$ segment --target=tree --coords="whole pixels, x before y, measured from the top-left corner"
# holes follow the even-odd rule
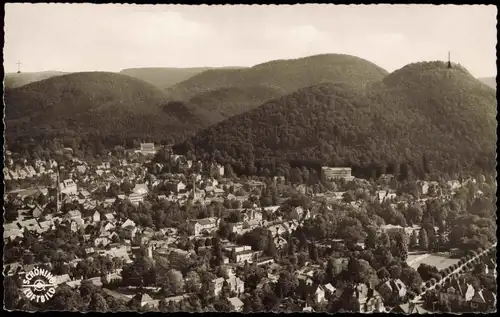
[[[366,231],[367,232],[367,236],[365,240],[365,248],[368,249],[374,249],[376,248],[377,240],[377,232],[375,227],[371,226],[369,226]]]
[[[19,288],[18,284],[14,278],[14,277],[10,276],[6,276],[4,282],[4,298],[5,308],[11,310],[13,310],[17,308],[20,299],[19,294]]]
[[[272,236],[272,234],[269,230],[268,239],[268,243],[267,247],[266,252],[268,256],[275,257],[277,254],[277,249],[276,245]]]
[[[388,270],[384,267],[382,267],[377,273],[378,277],[383,280],[390,277],[391,275]]]
[[[396,257],[400,259],[402,261],[406,261],[408,254],[408,239],[407,234],[403,231],[401,230],[396,232],[392,234],[393,241],[392,242],[392,254]]]
[[[101,294],[97,293],[93,293],[91,296],[91,300],[89,306],[89,310],[95,312],[108,312],[109,310],[108,304]]]
[[[389,272],[392,279],[399,279],[401,276],[402,272],[402,268],[398,265],[394,265],[389,268]]]
[[[231,310],[231,304],[228,300],[227,298],[221,298],[219,299],[213,303],[213,305],[217,312],[230,312]]]
[[[328,283],[332,283],[336,277],[338,273],[335,265],[333,259],[329,259],[326,266],[325,273],[326,280]]]
[[[168,281],[167,285],[167,289],[174,294],[180,294],[183,292],[184,288],[184,280],[181,272],[177,270],[173,269],[170,269],[167,273],[167,281]]]
[[[287,271],[282,271],[280,275],[278,282],[276,285],[276,295],[281,298],[285,297],[292,292],[293,292],[298,285],[298,281],[295,276],[294,276]]]
[[[413,231],[411,236],[410,239],[410,244],[409,244],[412,249],[414,249],[418,247],[419,246],[418,241],[418,235],[416,231]]]
[[[197,272],[193,271],[190,271],[186,276],[185,283],[186,291],[196,293],[200,290],[201,286],[201,281],[200,277]]]
[[[354,258],[350,258],[347,269],[346,273],[346,277],[352,282],[356,284],[357,283],[363,283],[374,286],[378,284],[378,278],[376,273],[367,261]]]
[[[85,297],[90,296],[96,292],[97,290],[96,286],[89,280],[86,280],[82,281],[79,289],[80,293],[81,298]]]
[[[37,197],[37,202],[41,207],[42,205],[42,207],[46,205],[47,201],[47,200],[44,194],[43,193],[39,193],[41,194]]]
[[[418,272],[414,269],[410,267],[407,267],[402,270],[401,275],[401,279],[403,283],[408,286],[408,288],[415,292],[419,292],[422,284],[422,279]]]
[[[429,243],[427,233],[425,229],[423,228],[422,227],[419,233],[419,246],[420,250],[428,251]]]

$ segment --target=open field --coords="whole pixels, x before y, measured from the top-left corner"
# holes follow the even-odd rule
[[[442,270],[454,264],[459,262],[460,259],[451,258],[443,255],[431,254],[413,254],[408,256],[407,263],[413,268],[417,270],[421,263],[424,263],[428,265],[435,266],[438,270]]]

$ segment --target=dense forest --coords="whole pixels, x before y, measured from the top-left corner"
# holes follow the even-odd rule
[[[494,91],[473,77],[459,64],[450,69],[443,62],[430,62],[409,65],[387,76],[384,80],[364,89],[345,84],[322,84],[302,89],[283,98],[271,101],[252,111],[236,116],[200,132],[194,137],[174,147],[174,151],[181,153],[195,152],[197,156],[212,155],[221,162],[252,166],[258,161],[275,159],[286,160],[314,160],[335,166],[344,165],[356,168],[375,167],[381,170],[393,170],[395,166],[404,163],[401,168],[410,169],[419,174],[434,170],[452,173],[459,170],[492,171],[495,165],[496,125],[496,97]]]
[[[189,100],[187,103],[195,107],[219,114],[222,118],[226,118],[243,113],[257,107],[270,100],[280,97],[285,93],[281,90],[272,88],[262,85],[242,87],[227,87],[198,94]]]
[[[26,85],[15,89],[8,89],[5,93],[7,142],[15,142],[21,137],[52,137],[56,135],[70,136],[79,135],[97,135],[101,137],[160,139],[178,140],[213,122],[204,123],[211,115],[201,109],[169,102],[162,91],[143,81],[124,75],[102,72],[92,72],[90,73],[77,73],[55,77]]]
[[[358,87],[382,79],[386,71],[367,61],[353,56],[332,54],[307,57],[295,60],[274,61],[249,68],[223,68],[207,70],[203,72],[204,68],[190,69],[177,69],[163,68],[122,70],[126,75],[102,72],[76,73],[34,82],[19,88],[7,90],[5,95],[7,142],[14,147],[25,146],[33,147],[45,139],[89,138],[102,140],[103,145],[110,148],[142,140],[165,144],[180,142],[200,130],[234,115],[242,113],[297,89],[324,82],[346,82]],[[189,91],[188,98],[173,98],[177,93],[169,94],[155,86],[162,86],[169,80],[182,80],[174,74],[190,77],[194,72],[202,72],[176,86],[171,92]],[[87,142],[79,147],[88,147]]]
[[[277,60],[242,69],[217,69],[206,71],[174,86],[168,90],[171,99],[187,100],[201,93],[228,87],[241,87],[266,86],[272,89],[281,91],[285,94],[290,93],[298,89],[326,82],[345,82],[357,86],[363,86],[375,81],[379,81],[387,74],[385,70],[370,62],[354,56],[337,54],[325,54],[290,60]]]

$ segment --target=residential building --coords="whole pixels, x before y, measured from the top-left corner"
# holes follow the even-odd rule
[[[99,212],[97,211],[95,211],[92,217],[93,222],[96,223],[101,221],[101,217]]]
[[[211,282],[211,287],[213,297],[214,296],[218,296],[222,291],[222,290],[224,283],[224,278],[220,277],[215,279],[214,278]]]
[[[128,219],[120,226],[123,228],[130,226],[136,227],[134,226],[136,226],[135,222],[130,219]]]
[[[182,192],[186,190],[186,185],[181,181],[170,181],[165,184],[166,189],[174,193],[178,193]]]
[[[107,213],[103,216],[105,217],[107,221],[114,221],[115,219],[113,214],[111,213]]]
[[[133,193],[140,195],[146,195],[148,192],[148,188],[146,184],[136,184],[134,188],[133,189]]]
[[[39,205],[38,204],[34,207],[36,208],[33,208],[31,213],[34,218],[38,218],[42,216],[43,210],[43,208]]]
[[[376,196],[379,201],[382,202],[396,198],[397,194],[393,191],[387,190],[380,190],[376,192]]]
[[[154,154],[156,153],[156,149],[154,143],[141,143],[140,145],[140,149],[141,150],[137,151],[143,154]]]
[[[159,259],[157,258],[166,259],[169,263],[170,267],[175,269],[180,270],[185,267],[186,263],[193,253],[188,251],[183,250],[174,248],[158,248],[153,251],[153,259]]]
[[[313,295],[313,299],[315,303],[320,303],[324,301],[325,301],[325,289],[322,285],[318,285]]]
[[[192,220],[190,223],[192,229],[195,236],[197,236],[201,234],[201,233],[205,231],[210,232],[217,229],[218,223],[218,219],[214,217],[210,217],[212,218],[207,218],[195,220]]]
[[[360,283],[354,289],[350,290],[344,290],[343,295],[346,296],[352,296],[353,302],[352,300],[353,306],[351,307],[346,307],[354,312],[366,313],[381,312],[385,311],[383,300],[381,296],[377,291],[365,284]]]
[[[134,226],[126,226],[128,227],[123,227],[122,230],[123,233],[125,238],[128,239],[133,239],[135,236],[137,232],[137,228]]]
[[[411,303],[406,303],[398,306],[390,312],[393,313],[413,314],[425,314],[429,313],[428,311],[424,309],[421,305],[413,303],[409,302]]]
[[[228,299],[232,307],[232,310],[236,312],[242,312],[243,310],[244,303],[237,297],[228,298]]]
[[[481,290],[475,292],[475,295],[471,298],[470,303],[470,307],[471,311],[476,312],[486,312],[494,310],[496,307],[496,294],[488,290],[481,289]]]
[[[82,220],[82,216],[80,211],[78,210],[71,210],[65,215],[65,219],[69,220],[73,220],[79,222]]]
[[[71,179],[67,179],[65,180],[59,184],[59,188],[61,193],[69,195],[77,195],[78,191],[78,189],[76,183]]]
[[[245,262],[252,263],[257,254],[257,253],[251,250],[246,250],[244,251],[231,253],[233,254],[232,259],[235,263],[243,263]]]
[[[90,193],[86,190],[81,190],[78,194],[78,198],[84,200],[90,198]]]
[[[134,193],[133,193],[129,195],[128,198],[131,203],[137,206],[140,203],[144,202],[144,196],[140,194]]]
[[[381,284],[377,289],[377,290],[382,297],[385,302],[393,300],[403,299],[406,295],[407,289],[406,285],[399,279],[389,279]]]
[[[132,306],[141,305],[139,306],[143,307],[147,305],[154,307],[157,307],[159,304],[159,300],[153,300],[149,295],[145,293],[141,294],[139,293],[130,300],[129,305]]]
[[[229,228],[230,232],[238,234],[242,234],[244,230],[243,226],[243,222],[240,222],[236,223],[231,223],[229,224]]]

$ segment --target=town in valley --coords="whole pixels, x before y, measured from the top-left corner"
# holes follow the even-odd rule
[[[48,303],[56,310],[80,309],[81,299],[90,296],[89,310],[180,311],[241,311],[377,312],[492,311],[496,304],[496,243],[491,247],[495,234],[482,209],[495,194],[492,179],[480,178],[400,181],[395,175],[383,174],[373,181],[352,176],[350,168],[322,167],[319,171],[295,168],[276,176],[236,176],[231,167],[174,154],[167,148],[144,142],[139,149],[112,153],[94,161],[85,161],[74,157],[72,148],[64,148],[53,158],[28,159],[22,155],[6,152],[4,175],[6,186],[4,235],[4,273],[6,277],[6,299],[18,302],[11,279],[37,268],[45,268],[54,274],[59,293]]]
[[[495,313],[497,304],[496,121],[496,6],[373,5],[216,6],[81,4],[6,4],[4,61],[3,232],[4,309],[8,311],[252,313],[397,313],[402,314]]]

